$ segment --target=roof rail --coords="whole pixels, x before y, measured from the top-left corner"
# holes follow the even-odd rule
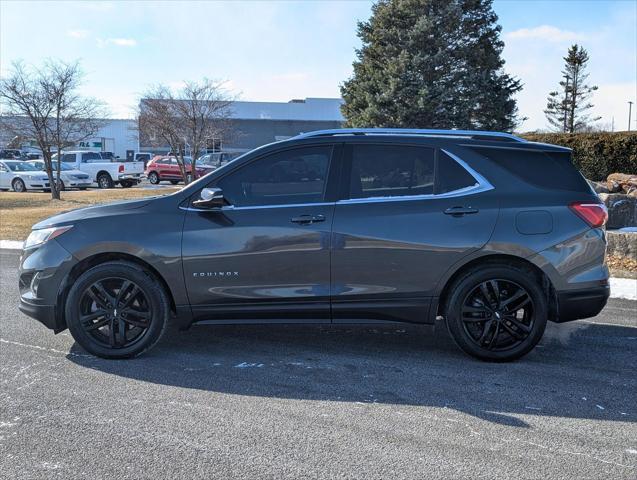
[[[303,133],[294,137],[295,139],[332,136],[351,135],[413,135],[437,137],[449,137],[504,141],[527,142],[522,138],[509,133],[469,130],[452,130],[418,129],[386,128],[345,128],[343,129],[337,129],[321,130]]]

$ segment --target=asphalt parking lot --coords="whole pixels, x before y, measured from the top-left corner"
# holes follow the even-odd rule
[[[85,354],[66,332],[56,336],[17,310],[17,252],[0,251],[0,478],[362,478],[504,478],[620,478],[637,479],[637,302],[614,299],[596,319],[551,327],[536,351],[514,364],[484,364],[459,353],[443,331],[403,326],[379,328],[257,326],[196,326],[186,332],[171,331],[146,357],[128,361],[107,361]]]

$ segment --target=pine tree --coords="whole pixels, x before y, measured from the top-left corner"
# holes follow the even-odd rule
[[[549,123],[555,130],[570,133],[585,130],[590,123],[598,120],[602,117],[591,118],[586,112],[594,106],[588,101],[598,87],[586,84],[589,75],[585,72],[589,58],[588,52],[576,44],[570,47],[567,55],[564,59],[565,65],[562,75],[564,80],[559,82],[560,90],[550,92],[547,101],[547,106],[544,111]]]
[[[516,102],[512,96],[522,88],[521,83],[504,72],[501,54],[504,45],[500,38],[501,27],[497,23],[497,17],[492,8],[492,0],[381,0],[373,6],[371,19],[358,23],[358,35],[363,42],[353,66],[353,76],[342,85],[341,90],[345,102],[342,109],[348,126],[359,127],[450,128],[498,130],[511,131],[518,123]]]

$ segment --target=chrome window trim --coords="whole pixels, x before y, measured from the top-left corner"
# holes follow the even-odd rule
[[[313,203],[282,204],[248,206],[238,206],[230,205],[222,207],[216,211],[229,211],[250,210],[278,208],[308,207],[313,206],[334,206],[336,202],[317,202]],[[211,212],[216,210],[213,209],[203,209],[192,207],[187,207],[179,206],[180,209],[185,211],[204,212]]]
[[[354,204],[405,201],[452,198],[467,195],[471,195],[493,190],[494,186],[483,176],[456,155],[445,149],[439,149],[463,167],[476,181],[476,185],[466,187],[449,192],[438,194],[427,194],[386,197],[370,197],[354,199],[344,199],[333,202],[321,202],[309,203],[242,206],[237,207],[232,205],[222,207],[219,211],[258,210],[256,209],[299,207],[320,206],[332,206],[340,204]],[[192,207],[178,207],[182,210],[196,212],[209,212],[214,211],[209,209],[200,209]]]
[[[338,204],[348,204],[371,203],[385,202],[406,201],[452,198],[467,195],[471,195],[488,191],[494,189],[493,185],[483,176],[476,171],[456,155],[444,149],[439,149],[462,166],[476,181],[476,185],[470,186],[440,194],[430,194],[412,195],[385,197],[370,197],[354,199],[345,199],[335,202]]]

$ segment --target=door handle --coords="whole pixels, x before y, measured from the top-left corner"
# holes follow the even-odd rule
[[[467,214],[474,214],[479,212],[478,208],[469,207],[458,206],[452,207],[446,209],[443,213],[449,215],[456,217],[460,217]]]
[[[302,216],[293,217],[290,222],[305,225],[325,221],[325,215],[300,215]]]

